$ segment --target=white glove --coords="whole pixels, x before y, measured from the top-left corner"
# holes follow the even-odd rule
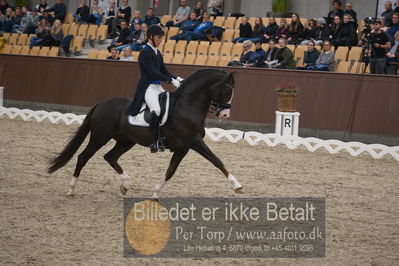
[[[185,80],[183,78],[179,77],[175,78],[180,82],[183,82]]]
[[[172,79],[172,83],[177,89],[181,86],[181,82],[177,79]]]

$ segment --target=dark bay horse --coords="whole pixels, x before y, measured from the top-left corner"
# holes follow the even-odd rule
[[[203,139],[205,135],[204,123],[210,107],[213,106],[217,111],[219,118],[221,110],[226,118],[230,110],[230,104],[234,95],[234,74],[212,69],[195,71],[191,76],[186,79],[181,87],[171,94],[171,99],[168,122],[161,128],[161,134],[167,138],[167,147],[173,154],[168,168],[165,175],[159,184],[155,186],[153,198],[159,198],[159,193],[164,184],[173,176],[178,166],[190,149],[197,152],[221,170],[233,187],[236,192],[242,192],[242,187],[235,177],[228,172],[219,158],[208,148]],[[105,159],[121,177],[122,181],[121,190],[122,194],[126,194],[130,178],[117,162],[121,155],[131,149],[134,145],[138,144],[148,147],[153,141],[150,128],[133,126],[128,123],[128,118],[125,114],[127,108],[131,101],[125,98],[113,98],[95,106],[90,110],[80,127],[61,153],[52,160],[48,172],[51,173],[66,165],[81,145],[89,132],[91,133],[89,143],[78,157],[77,163],[67,196],[73,196],[76,184],[81,171],[89,159],[102,147],[112,139],[116,139],[116,144],[109,152],[104,155]]]

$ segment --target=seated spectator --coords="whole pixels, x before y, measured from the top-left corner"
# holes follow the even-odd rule
[[[111,49],[117,47],[121,46],[130,42],[129,37],[131,33],[125,20],[121,20],[120,25],[121,28],[119,32],[119,36],[114,40],[112,41],[111,45],[107,47],[108,51],[111,51]]]
[[[261,64],[261,67],[267,68],[271,68],[278,63],[276,56],[278,49],[276,46],[276,43],[274,39],[270,39],[269,42],[269,47],[268,52],[267,50],[263,63],[263,67]]]
[[[331,51],[331,46],[332,46],[330,41],[325,41],[323,44],[322,52],[320,54],[317,60],[316,61],[316,65],[315,70],[320,71],[332,71],[334,67],[335,61],[335,56],[334,52]]]
[[[390,50],[387,54],[387,74],[396,75],[398,74],[399,64],[399,31],[395,33],[394,37],[394,41],[392,42],[392,46]]]
[[[287,40],[283,38],[281,38],[278,43],[279,45],[279,49],[276,54],[276,59],[278,60],[278,64],[273,65],[273,68],[282,69],[295,69],[296,65],[294,58],[293,52],[287,47]]]
[[[183,22],[180,27],[180,31],[181,29],[183,33],[189,31],[193,31],[200,23],[197,19],[197,15],[194,11],[190,13],[190,15],[189,19]]]
[[[397,31],[398,33],[399,29],[399,13],[396,13],[392,15],[392,23],[387,32],[390,36],[393,39]]]
[[[327,25],[327,23],[325,19],[323,18],[319,18],[317,21],[318,28],[317,29],[315,40],[316,45],[322,45],[324,42],[325,41],[330,39],[331,33],[330,29]]]
[[[37,11],[35,10],[33,10],[26,18],[27,21],[23,23],[24,27],[21,30],[22,33],[33,34],[35,33],[35,31],[39,24],[39,16]]]
[[[41,15],[40,17],[39,15],[39,21],[43,19],[44,19],[51,25],[52,25],[55,19],[51,14],[49,14],[47,10],[44,10]]]
[[[337,16],[342,20],[343,17],[345,13],[344,12],[341,8],[342,4],[341,1],[337,0],[334,0],[332,3],[332,5],[333,9],[328,13],[327,18],[327,23],[331,28],[334,22],[335,17]]]
[[[256,62],[248,64],[248,66],[253,67],[260,67],[264,66],[264,62],[267,54],[265,50],[262,47],[262,43],[261,41],[257,41],[255,44],[255,52],[254,50],[256,60],[254,61]]]
[[[121,21],[123,20],[127,23],[131,22],[130,21],[131,15],[131,8],[129,5],[129,4],[128,0],[122,0],[122,4],[119,8],[117,13],[115,17],[112,21],[112,26],[111,37],[113,38],[115,37],[118,25],[120,25]]]
[[[131,55],[132,53],[132,49],[131,51],[130,47],[125,47],[122,51],[122,56],[120,57],[120,61],[134,61],[132,55]]]
[[[22,7],[21,9],[22,17],[20,23],[21,24],[14,24],[12,32],[15,33],[33,33],[38,24],[38,19],[37,12],[35,12],[35,18],[36,22],[34,22],[32,16],[32,12],[28,12],[27,8],[26,7]]]
[[[263,42],[269,42],[269,40],[273,39],[273,41],[276,37],[277,31],[279,27],[276,22],[275,17],[270,17],[268,26],[264,28]]]
[[[304,27],[300,20],[299,15],[295,13],[292,16],[292,22],[290,26],[289,27],[288,38],[287,40],[289,44],[294,44],[296,45],[301,43],[304,39]]]
[[[11,8],[7,8],[5,12],[5,15],[1,16],[0,17],[0,33],[11,33],[13,27],[15,23],[15,18],[13,15],[12,10]]]
[[[90,9],[89,8],[86,4],[86,0],[81,0],[79,6],[76,11],[75,14],[73,14],[74,21],[78,23],[87,23],[89,18],[90,13]]]
[[[203,22],[198,25],[193,31],[187,31],[183,33],[171,37],[172,40],[186,40],[189,42],[193,40],[207,40],[206,31],[210,28],[212,27],[212,22],[208,21],[210,20],[210,16],[206,13],[204,13],[203,16]]]
[[[145,20],[141,19],[141,12],[137,10],[135,10],[133,14],[133,17],[130,23],[130,29],[132,33],[135,29],[135,24],[140,24],[140,25],[144,23],[144,21]]]
[[[184,21],[185,21],[188,19],[191,9],[187,4],[187,0],[181,0],[181,4],[179,8],[177,9],[176,13],[172,18],[172,20],[167,22],[166,25],[166,27],[172,27],[172,26],[176,27],[180,27]]]
[[[316,66],[316,62],[320,54],[320,52],[315,48],[315,44],[316,45],[314,41],[310,40],[307,45],[307,51],[304,52],[303,67],[299,67],[296,69],[305,70],[314,70]]]
[[[242,17],[242,21],[239,27],[239,30],[240,34],[238,38],[233,39],[232,43],[241,43],[245,41],[246,40],[250,40],[248,39],[252,38],[252,28],[251,23],[250,25],[246,16]]]
[[[333,41],[335,41],[338,37],[339,36],[342,29],[342,23],[343,25],[341,18],[338,16],[337,15],[334,19],[333,26],[332,24],[331,31],[331,36]]]
[[[219,16],[223,16],[223,0],[208,0],[208,2],[207,6],[208,10],[207,11],[209,15],[214,17]]]
[[[107,60],[120,60],[120,58],[118,56],[118,50],[114,47],[109,51],[111,52],[111,56],[109,56],[108,55]]]
[[[50,34],[47,35],[42,44],[44,46],[60,46],[62,40],[64,36],[63,33],[62,28],[62,24],[60,20],[58,19],[57,18],[54,22],[52,28],[51,26]]]
[[[399,0],[397,0],[396,8],[394,10],[395,13],[399,13]]]
[[[310,40],[314,40],[316,39],[316,35],[318,31],[318,25],[316,20],[314,19],[310,19],[306,27],[305,28],[304,34],[305,40],[300,44],[305,44],[306,41]]]
[[[250,38],[251,41],[256,44],[256,43],[261,41],[263,40],[263,36],[264,30],[265,28],[261,17],[257,17],[255,20],[255,25],[252,32],[252,38]]]
[[[204,10],[202,2],[198,1],[196,4],[196,6],[193,10],[196,14],[196,20],[202,21],[202,16],[205,11]]]
[[[278,29],[277,30],[276,35],[276,39],[282,39],[280,38],[286,39],[288,38],[289,28],[287,25],[287,23],[286,19],[282,18],[280,20],[280,25]]]
[[[146,33],[147,27],[145,23],[141,24],[136,23],[138,24],[135,24],[134,31],[129,35],[128,39],[129,43],[122,45],[118,47],[117,48],[118,51],[122,51],[124,48],[128,47],[133,51],[138,51],[142,50],[143,45],[145,45],[147,41],[147,38]]]
[[[345,14],[349,14],[353,19],[356,24],[357,24],[357,13],[353,10],[353,6],[352,3],[348,2],[346,4]]]
[[[258,57],[251,49],[253,44],[252,41],[248,40],[244,41],[242,46],[243,50],[242,55],[241,53],[240,60],[238,61],[230,61],[228,64],[228,66],[238,66],[245,67],[254,63],[255,63]]]
[[[385,17],[382,17],[379,19],[381,23],[381,27],[380,29],[384,32],[386,33],[388,31],[389,27],[387,25]]]
[[[21,10],[21,8],[20,7],[16,7],[15,10],[14,20],[14,24],[13,28],[14,26],[18,26],[22,23],[21,22],[23,16]]]
[[[334,45],[339,46],[356,46],[358,42],[357,37],[357,25],[352,21],[352,17],[348,14],[345,14],[343,20],[343,24],[341,30],[340,30],[338,35],[334,41]]]
[[[35,31],[36,36],[32,36],[30,39],[30,48],[32,48],[34,46],[41,46],[44,42],[44,41],[50,33],[50,25],[47,20],[43,19],[41,20],[40,20],[38,28]]]
[[[39,5],[38,3],[35,7],[36,11],[40,14],[42,14],[43,11],[47,9],[48,6],[46,0],[40,0]]]
[[[0,12],[3,16],[4,15],[8,12],[6,10],[11,7],[7,2],[6,0],[0,0]]]
[[[386,26],[388,26],[389,27],[392,23],[392,16],[394,13],[394,11],[392,7],[393,6],[391,1],[386,1],[384,5],[385,7],[385,11],[380,15],[385,18]]]
[[[144,23],[147,24],[148,27],[152,25],[157,25],[161,26],[160,21],[160,19],[154,15],[154,10],[151,8],[150,7],[147,11],[147,15],[145,16]]]
[[[55,5],[52,7],[46,10],[48,12],[54,12],[54,17],[59,20],[63,23],[65,19],[66,15],[66,11],[67,9],[65,5],[63,4],[62,0],[55,0]]]
[[[105,21],[105,25],[109,26],[108,27],[107,32],[108,36],[112,31],[112,27],[113,23],[112,22],[115,17],[117,12],[115,7],[116,5],[115,0],[110,0],[109,2],[109,6],[105,11],[104,15]]]
[[[99,6],[98,4],[98,0],[93,0],[90,9],[90,14],[87,22],[91,24],[101,25],[103,20],[104,12]]]

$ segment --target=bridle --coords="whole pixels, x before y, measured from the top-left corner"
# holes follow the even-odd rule
[[[226,83],[222,84],[230,89],[231,89],[232,94],[230,99],[228,103],[219,103],[212,101],[211,100],[210,104],[213,108],[213,110],[211,111],[209,111],[209,113],[213,113],[218,117],[223,110],[227,109],[231,109],[231,104],[234,94],[235,90],[236,89]]]

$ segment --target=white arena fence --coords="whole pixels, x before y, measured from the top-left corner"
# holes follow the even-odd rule
[[[337,140],[323,140],[316,138],[284,137],[274,134],[264,134],[256,132],[245,132],[237,130],[226,130],[218,128],[206,128],[206,135],[213,141],[219,141],[225,138],[232,143],[236,143],[243,139],[250,145],[265,144],[270,147],[274,147],[278,145],[284,145],[289,149],[295,149],[301,146],[305,147],[308,151],[313,152],[323,148],[331,154],[336,154],[342,151],[346,151],[353,156],[358,156],[363,153],[367,153],[375,159],[392,156],[395,160],[399,161],[399,146],[391,147],[379,144],[366,144],[358,142],[344,142]],[[10,119],[20,118],[25,121],[33,121],[42,122],[47,120],[54,124],[63,123],[67,126],[75,123],[80,124],[84,121],[85,115],[78,115],[70,113],[63,114],[58,112],[36,111],[27,109],[7,108],[0,106],[0,118],[7,117]]]

